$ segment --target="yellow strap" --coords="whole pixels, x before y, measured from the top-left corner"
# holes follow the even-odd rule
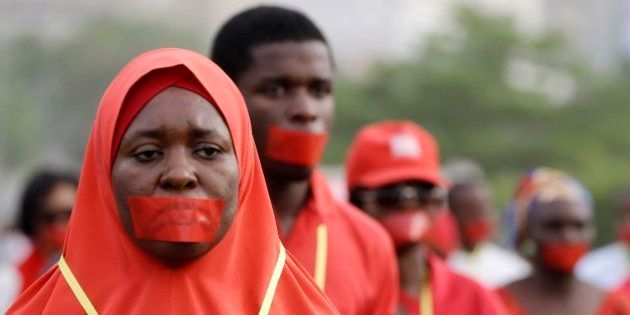
[[[317,226],[316,235],[316,247],[315,268],[314,275],[315,281],[318,287],[323,291],[325,288],[327,265],[328,238],[328,232],[326,224],[321,224]]]
[[[98,313],[73,274],[66,262],[63,256],[61,256],[58,265],[63,276],[80,304],[88,315],[98,315]],[[286,251],[282,244],[280,244],[280,250],[276,264],[259,312],[259,315],[265,315],[269,314],[271,306],[279,280],[285,265],[286,257]]]
[[[285,265],[286,257],[286,251],[283,245],[279,243],[280,249],[277,261],[273,271],[271,279],[264,297],[263,302],[259,311],[258,315],[268,315],[274,298],[275,292],[283,270]]]
[[[421,292],[420,303],[420,315],[433,315],[433,302],[430,282],[426,281],[428,282],[426,284],[422,286]]]
[[[63,256],[61,256],[58,262],[58,265],[63,276],[66,281],[70,287],[73,293],[86,313],[89,315],[94,315],[98,314],[98,313],[87,296],[70,269]]]
[[[433,302],[432,291],[430,277],[429,273],[427,271],[427,278],[424,282],[421,287],[420,298],[420,315],[433,315],[434,311]]]

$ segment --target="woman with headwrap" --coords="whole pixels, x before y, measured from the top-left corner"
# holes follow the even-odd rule
[[[87,147],[76,202],[59,262],[23,294],[9,310],[9,314],[98,314],[254,314],[323,314],[336,313],[333,307],[303,270],[285,250],[279,240],[272,210],[252,137],[250,124],[244,102],[237,88],[219,68],[202,55],[181,49],[161,49],[145,53],[125,66],[111,84],[102,99]]]
[[[593,207],[590,194],[582,184],[567,174],[548,168],[537,168],[527,174],[521,181],[516,191],[515,196],[508,211],[509,225],[515,247],[531,260],[533,270],[530,276],[512,283],[498,290],[501,297],[511,314],[518,315],[534,314],[538,315],[553,314],[621,314],[610,305],[616,303],[606,298],[605,293],[594,287],[577,279],[572,272],[576,263],[588,250],[593,240],[595,232],[593,224]]]

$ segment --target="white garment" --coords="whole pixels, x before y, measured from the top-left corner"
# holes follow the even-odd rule
[[[21,282],[19,271],[12,265],[0,262],[0,314],[4,314],[13,301],[17,296],[20,290]]]
[[[575,271],[578,279],[592,284],[600,288],[608,291],[614,289],[623,283],[630,275],[630,251],[629,246],[622,242],[615,242],[591,251],[583,258],[579,261]]]
[[[27,237],[17,233],[1,233],[0,238],[0,314],[4,314],[13,301],[19,295],[22,284],[22,279],[17,266],[29,255],[32,250],[31,244]]]
[[[472,253],[461,250],[454,252],[448,259],[448,264],[455,270],[476,280],[490,288],[496,288],[501,287],[509,283],[526,277],[531,271],[531,267],[527,261],[511,251],[504,249],[493,243],[487,242],[478,245]]]

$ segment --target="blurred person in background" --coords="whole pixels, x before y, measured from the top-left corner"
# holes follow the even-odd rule
[[[618,219],[617,223],[618,241],[594,250],[587,254],[578,264],[576,268],[576,274],[580,279],[593,284],[605,290],[613,290],[619,286],[630,277],[630,189],[623,191],[618,198],[617,207],[619,221]]]
[[[481,315],[504,314],[501,303],[494,294],[475,281],[454,271],[430,250],[427,237],[437,213],[446,206],[446,183],[440,173],[439,149],[431,134],[412,122],[404,121],[388,121],[368,125],[360,130],[350,147],[346,163],[348,187],[351,202],[379,221],[389,233],[396,247],[400,277],[400,287],[399,314],[477,314]]]
[[[62,249],[68,224],[76,197],[78,181],[75,175],[50,169],[44,169],[34,174],[27,183],[22,196],[16,225],[19,231],[28,237],[31,246],[29,252],[21,258],[15,258],[20,277],[20,292],[22,292],[53,265],[57,262]]]
[[[14,299],[27,288],[40,276],[56,263],[62,249],[67,226],[76,196],[78,181],[74,174],[47,168],[34,172],[26,184],[20,200],[18,217],[13,227],[2,232],[2,242],[0,246],[2,257],[0,257],[0,312],[3,313]]]
[[[595,232],[593,222],[593,207],[590,194],[580,182],[566,174],[549,168],[537,168],[527,174],[520,182],[508,211],[511,225],[510,229],[515,246],[531,259],[533,272],[526,278],[509,284],[497,290],[510,313],[515,315],[588,314],[628,314],[617,298],[609,297],[601,290],[576,278],[573,271],[577,261],[586,253],[594,238]]]
[[[339,314],[298,263],[286,252],[279,239],[269,198],[253,140],[245,103],[237,88],[219,67],[202,55],[182,49],[167,48],[147,52],[134,59],[122,69],[107,89],[99,106],[85,154],[77,198],[62,254],[57,264],[32,285],[11,307],[9,314],[246,314]]]
[[[455,183],[449,193],[449,208],[455,217],[460,237],[461,248],[449,256],[449,265],[456,270],[475,279],[491,288],[495,288],[525,277],[531,271],[528,263],[518,255],[500,247],[492,242],[495,235],[495,229],[491,196],[488,187],[480,182],[471,182]]]
[[[214,40],[211,57],[235,82],[244,96],[252,123],[253,134],[260,158],[273,207],[277,217],[278,229],[284,244],[313,277],[318,285],[342,314],[392,314],[397,302],[397,275],[394,249],[386,233],[380,225],[359,210],[346,203],[335,199],[318,167],[332,123],[334,114],[333,81],[333,57],[327,41],[321,31],[310,19],[300,12],[275,6],[260,6],[240,12],[224,24]]]

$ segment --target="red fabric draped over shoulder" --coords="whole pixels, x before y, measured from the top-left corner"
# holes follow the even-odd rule
[[[220,68],[200,54],[180,49],[169,48],[151,51],[143,54],[124,67],[108,88],[101,101],[89,140],[80,179],[78,194],[65,242],[63,257],[85,293],[98,312],[105,314],[252,314],[259,311],[282,249],[277,232],[274,216],[254,144],[248,115],[243,98],[236,87]],[[168,83],[183,81],[172,77],[184,75],[185,83],[173,85],[189,89],[205,97],[218,109],[230,130],[239,166],[238,212],[231,227],[221,242],[202,257],[184,266],[176,268],[167,267],[144,252],[126,235],[118,218],[110,173],[117,145],[125,129],[148,100],[136,102],[143,103],[139,108],[129,109],[133,97],[143,98],[132,91],[136,83],[156,73],[167,74]],[[289,254],[282,269],[271,307],[271,314],[323,314],[336,313],[335,309]],[[59,267],[55,266],[24,293],[8,311],[12,314],[72,314],[85,313],[63,276]],[[189,85],[192,77],[198,84]]]

